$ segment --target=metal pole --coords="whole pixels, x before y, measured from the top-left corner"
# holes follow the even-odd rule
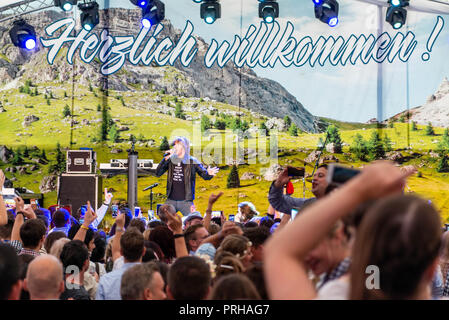
[[[137,207],[137,166],[138,152],[134,150],[134,146],[128,153],[128,206],[134,216],[134,209],[136,205]]]
[[[381,125],[380,125],[383,120],[383,65],[382,63],[378,63],[377,68],[377,126],[378,130],[380,131]],[[383,31],[383,7],[379,5],[378,8],[378,28],[377,32],[378,38],[379,38]],[[381,131],[380,133],[379,131],[379,137],[381,135]]]

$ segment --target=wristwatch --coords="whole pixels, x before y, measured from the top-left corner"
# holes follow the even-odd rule
[[[173,235],[175,239],[179,238],[184,237],[184,234],[180,233],[182,234],[175,234]]]

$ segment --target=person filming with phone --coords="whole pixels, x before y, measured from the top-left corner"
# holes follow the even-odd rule
[[[176,210],[181,212],[185,216],[190,215],[195,195],[195,186],[196,174],[200,175],[205,180],[211,180],[220,170],[216,167],[208,167],[207,169],[195,158],[190,155],[190,143],[188,139],[184,137],[176,137],[171,144],[173,148],[165,153],[163,158],[156,170],[156,176],[159,177],[167,171],[167,200],[164,204],[170,204],[174,206]]]
[[[299,174],[297,168],[287,167],[281,172],[276,180],[272,184],[270,188],[268,198],[269,202],[274,209],[285,214],[290,215],[293,208],[300,208],[305,206],[316,200],[325,196],[328,185],[326,178],[328,169],[327,164],[324,164],[319,166],[313,176],[312,185],[312,192],[315,197],[313,198],[295,198],[288,195],[284,195],[283,192],[284,186],[289,182],[292,177]]]

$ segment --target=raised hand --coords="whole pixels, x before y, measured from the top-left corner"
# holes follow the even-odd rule
[[[280,188],[287,184],[290,180],[290,178],[288,175],[288,167],[286,167],[279,175],[277,179],[275,180],[274,185],[278,188]]]
[[[217,167],[210,167],[210,165],[207,169],[207,173],[210,175],[214,176],[219,172],[219,168]]]
[[[167,224],[169,228],[174,234],[178,234],[182,233],[182,220],[180,216],[176,214],[172,214],[167,211],[166,214],[167,220],[168,218]]]
[[[116,224],[117,228],[121,228],[123,229],[125,225],[125,218],[126,214],[124,213],[120,213],[120,211],[117,213],[119,213],[116,219]]]
[[[392,194],[402,192],[406,182],[406,178],[415,173],[415,170],[401,170],[395,166],[389,161],[378,161],[364,168],[358,176],[348,183],[357,184],[357,188],[353,188],[366,200],[377,199]]]
[[[164,153],[167,154],[169,154],[163,158],[166,160],[169,160],[172,155],[174,152],[174,150],[172,149],[169,150]]]
[[[87,201],[87,210],[85,214],[84,219],[83,226],[84,224],[87,228],[97,217],[97,216],[95,212],[92,208],[90,202],[91,201]]]
[[[113,197],[113,194],[112,193],[108,193],[107,190],[107,188],[104,189],[105,204],[109,205],[110,204]]]
[[[24,209],[24,200],[20,197],[16,197],[15,199],[14,197],[15,205],[15,210],[16,212],[23,211]]]
[[[0,168],[0,190],[2,189],[6,178],[3,171]]]
[[[31,205],[25,205],[23,210],[22,211],[24,214],[26,218],[31,219],[37,218],[35,213]]]
[[[222,228],[219,232],[222,239],[231,234],[237,234],[242,235],[243,233],[242,229],[235,224],[234,222],[228,221],[224,223]]]
[[[212,206],[223,194],[223,192],[220,192],[216,195],[213,193],[210,195],[208,203]]]

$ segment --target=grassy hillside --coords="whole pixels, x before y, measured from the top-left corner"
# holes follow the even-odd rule
[[[98,163],[105,163],[112,159],[127,159],[126,151],[130,146],[128,135],[143,136],[145,142],[138,142],[136,148],[141,159],[153,159],[156,163],[162,159],[162,152],[158,149],[162,136],[171,137],[176,129],[179,134],[192,133],[194,121],[182,120],[174,117],[175,99],[185,107],[195,102],[200,106],[212,106],[220,111],[238,111],[237,107],[221,103],[190,98],[173,97],[156,91],[126,93],[110,91],[107,100],[112,118],[117,120],[117,126],[127,126],[129,130],[120,132],[121,143],[99,143],[93,142],[98,135],[102,113],[97,111],[97,105],[103,103],[102,93],[95,89],[91,91],[88,87],[76,86],[74,118],[79,123],[74,125],[73,135],[74,149],[81,147],[92,147],[97,153]],[[0,100],[7,112],[0,113],[0,145],[5,145],[15,150],[24,145],[46,150],[47,156],[52,161],[55,157],[55,147],[58,142],[64,147],[69,147],[70,139],[70,122],[62,117],[63,108],[66,104],[71,107],[71,90],[70,85],[43,83],[37,86],[39,94],[33,97],[16,89],[0,91]],[[412,155],[412,151],[402,150],[403,154],[411,158],[403,164],[413,164],[419,167],[422,177],[412,177],[406,191],[413,192],[426,196],[440,209],[445,220],[449,218],[449,174],[436,172],[437,159],[433,158],[427,154],[427,150],[434,149],[444,128],[435,128],[436,136],[426,136],[423,127],[418,126],[419,131],[410,131],[408,136],[407,124],[395,123],[393,128],[382,129],[382,135],[387,135],[392,140],[394,149],[406,149],[409,143],[416,154]],[[230,168],[222,163],[226,153],[224,130],[211,130],[215,137],[202,137],[201,146],[193,140],[193,151],[202,150],[206,147],[219,146],[217,156],[220,160],[221,171],[211,182],[197,178],[197,195],[195,203],[200,211],[205,211],[209,194],[222,190],[226,193],[217,204],[217,209],[224,210],[226,214],[235,213],[237,204],[242,201],[252,201],[263,214],[268,206],[267,193],[271,182],[257,179],[244,181],[239,189],[226,189],[226,183]],[[324,141],[324,134],[314,134],[300,133],[296,138],[282,131],[278,137],[279,163],[300,166],[311,151],[315,150],[320,136]],[[360,133],[366,140],[375,129],[375,125],[336,122],[329,119],[324,119],[340,127],[342,140],[345,144],[343,150],[344,154],[336,155],[340,162],[358,167],[367,164],[352,159],[348,152],[354,136]],[[158,178],[152,176],[139,178],[138,185],[138,203],[145,211],[149,209],[149,193],[139,191],[156,181],[162,184],[153,190],[156,194],[155,203],[162,203],[165,199],[165,187],[166,175]],[[17,173],[6,173],[8,178],[16,177],[15,187],[22,186],[39,193],[39,184],[43,177],[47,175],[49,164],[39,165],[39,169],[24,175]],[[114,200],[126,200],[126,176],[118,176],[103,180],[103,186],[114,189]],[[271,164],[259,162],[239,167],[240,176],[245,172],[251,172],[258,176]],[[306,181],[306,189],[299,180],[295,185],[295,197],[311,197],[311,183]],[[243,114],[242,119],[247,121],[257,128],[264,118],[242,109]],[[26,115],[35,115],[40,119],[26,128],[21,125]],[[56,192],[45,194],[45,206],[56,204]],[[164,114],[157,111],[159,106],[171,104],[172,115]],[[245,148],[256,148],[257,141],[254,137],[245,140]],[[199,117],[204,114],[194,110],[189,112],[185,112],[186,116]],[[44,96],[46,90],[48,97],[50,90],[54,98],[48,103]],[[118,154],[111,154],[111,148],[119,148],[123,151]],[[0,168],[4,169],[10,165],[0,163]],[[236,152],[231,138],[230,149]],[[208,114],[213,122],[217,116]],[[206,164],[213,164],[213,160],[206,160]],[[307,166],[307,172],[311,174],[312,168]],[[32,164],[31,158],[25,159],[27,163]],[[150,146],[149,139],[154,140],[154,145]],[[160,96],[161,102],[153,102]]]

